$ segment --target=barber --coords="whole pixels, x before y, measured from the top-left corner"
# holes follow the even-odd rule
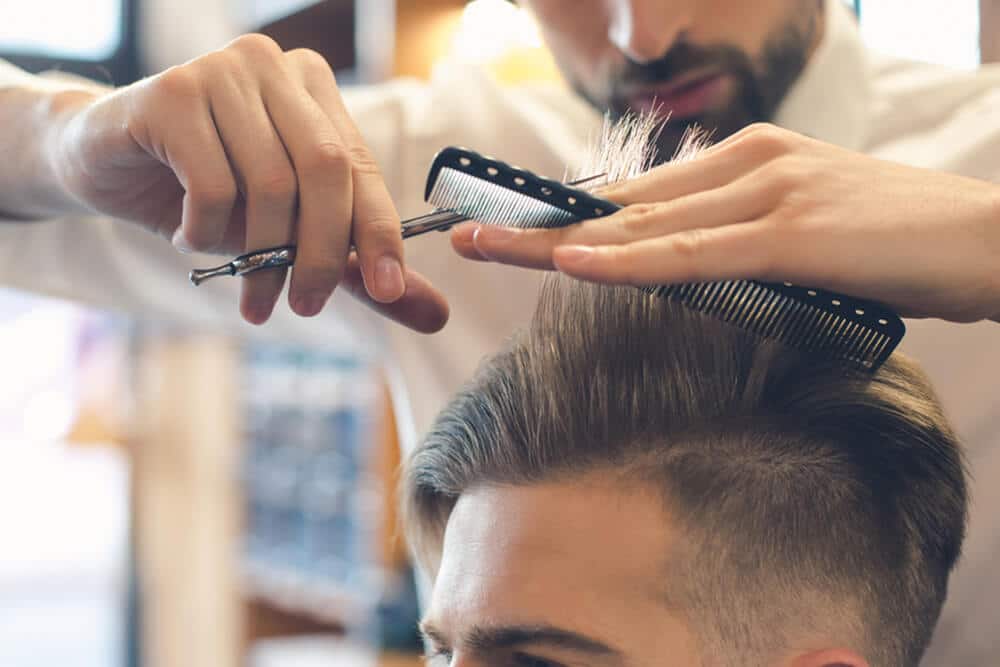
[[[285,52],[263,37],[250,37],[118,91],[72,89],[0,68],[0,218],[0,284],[65,297],[146,317],[234,332],[328,345],[338,329],[374,346],[395,372],[403,446],[408,448],[481,359],[531,317],[540,279],[536,273],[503,264],[468,262],[430,234],[397,246],[398,216],[423,213],[422,185],[431,156],[445,144],[467,145],[553,177],[577,164],[605,109],[646,108],[653,98],[667,98],[677,117],[716,128],[719,140],[761,119],[843,149],[884,159],[986,180],[1000,178],[1000,71],[956,72],[876,55],[864,46],[854,19],[839,0],[575,0],[522,0],[534,13],[572,91],[502,88],[470,70],[443,70],[427,86],[407,81],[356,91],[340,90],[328,68],[309,52]],[[976,304],[950,308],[955,298],[899,300],[908,283],[871,281],[870,254],[896,252],[904,271],[916,257],[937,257],[952,232],[925,233],[922,251],[909,214],[902,225],[886,210],[858,207],[847,216],[787,216],[801,198],[780,177],[773,187],[786,192],[782,228],[801,232],[769,236],[791,241],[750,245],[740,272],[777,277],[799,253],[809,253],[786,278],[884,299],[904,311],[978,319],[996,312],[984,290],[972,290]],[[992,324],[956,326],[930,319],[911,323],[904,347],[925,364],[969,447],[979,507],[1000,507],[1000,405],[994,398],[1000,351]],[[997,597],[996,558],[1000,545],[996,521],[974,514],[970,536],[928,664],[985,665],[997,655],[990,607]],[[205,259],[182,256],[149,229],[196,250],[240,251],[294,240],[306,254],[291,278],[291,310],[275,305],[284,276],[278,272],[244,281],[214,281],[193,292],[183,276]],[[738,228],[737,236],[779,224],[730,224],[762,219],[768,211],[727,207],[737,220],[710,223],[676,248],[707,260],[675,274],[704,278],[726,274],[706,241]],[[693,184],[683,194],[653,193],[648,202],[684,202],[745,181],[725,169],[717,187]],[[734,163],[750,178],[754,161],[787,167],[789,162],[749,150]],[[421,332],[438,330],[448,316],[446,300],[455,306],[446,329],[436,336],[417,337],[372,313],[386,314]],[[379,274],[380,259],[399,259],[404,290],[391,269]],[[961,267],[977,277],[957,284],[980,284],[982,273],[965,252]],[[312,314],[335,284],[338,288],[315,321],[298,316]],[[797,154],[807,163],[825,151],[819,143]],[[863,179],[859,192],[872,196],[880,178]],[[357,266],[347,253],[350,238],[362,253]],[[862,221],[880,223],[876,243]],[[243,327],[234,303],[246,319],[268,327]],[[914,200],[890,198],[901,212]],[[845,253],[832,259],[824,242]],[[484,236],[479,247],[498,256]],[[356,136],[340,105],[356,123]]]

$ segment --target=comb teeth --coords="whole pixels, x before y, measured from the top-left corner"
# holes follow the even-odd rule
[[[489,224],[517,226],[523,228],[561,227],[581,220],[576,215],[543,201],[455,169],[445,167],[440,171],[427,201],[438,208],[453,210],[471,219]]]
[[[884,311],[870,312],[876,306],[836,295],[810,290],[801,294],[802,288],[741,280],[687,284],[646,287],[644,291],[657,296],[673,298],[693,309],[743,329],[763,338],[774,339],[803,352],[837,358],[852,363],[865,370],[875,370],[885,362],[899,343],[905,329],[898,317]]]

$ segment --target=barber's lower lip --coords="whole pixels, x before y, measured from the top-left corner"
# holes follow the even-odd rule
[[[633,111],[646,112],[657,110],[664,115],[669,114],[676,119],[695,117],[722,102],[723,98],[731,83],[731,76],[721,73],[697,80],[677,88],[668,85],[659,90],[653,86],[630,98],[630,106]]]

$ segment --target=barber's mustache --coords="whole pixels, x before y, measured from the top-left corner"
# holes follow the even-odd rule
[[[665,83],[691,72],[701,70],[734,74],[740,79],[754,78],[753,64],[749,56],[737,47],[723,45],[708,47],[694,46],[683,42],[673,46],[664,56],[650,63],[637,63],[630,60],[626,62],[613,78],[615,85],[615,97],[624,97],[632,91],[653,85]]]

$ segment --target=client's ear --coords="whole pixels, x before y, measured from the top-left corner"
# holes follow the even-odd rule
[[[796,657],[787,667],[870,667],[868,662],[857,654],[851,651],[840,649],[824,650]]]

